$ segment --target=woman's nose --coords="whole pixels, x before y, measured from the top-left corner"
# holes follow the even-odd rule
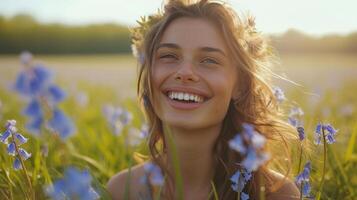
[[[195,82],[199,81],[199,77],[194,70],[194,65],[190,62],[183,62],[178,69],[175,74],[175,80],[183,82]]]

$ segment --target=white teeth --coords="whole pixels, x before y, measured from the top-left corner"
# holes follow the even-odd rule
[[[178,95],[178,99],[181,100],[183,100],[184,96],[184,94],[183,93],[179,93]]]
[[[184,100],[188,101],[189,99],[190,101],[190,95],[186,93],[184,95]]]
[[[189,98],[189,100],[194,101],[195,97],[194,99],[195,95],[190,95]]]
[[[199,95],[187,93],[179,92],[169,92],[168,95],[169,98],[175,100],[173,99],[179,100],[192,101],[197,102],[201,102],[203,101],[203,97],[199,96]]]

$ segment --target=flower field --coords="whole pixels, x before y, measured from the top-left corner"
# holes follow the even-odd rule
[[[120,170],[144,161],[149,152],[146,146],[147,127],[136,98],[136,63],[133,57],[128,55],[58,56],[42,56],[23,54],[20,56],[0,56],[0,199],[110,199],[105,186],[110,177]],[[282,88],[282,97],[281,108],[286,112],[286,120],[298,129],[299,134],[292,147],[291,160],[293,165],[289,175],[298,185],[304,193],[301,199],[357,199],[357,57],[352,55],[282,55],[281,66],[273,70],[290,81],[286,81],[279,79],[273,80],[274,84]],[[239,144],[241,138],[236,138],[229,143],[232,148],[239,152],[243,149]]]

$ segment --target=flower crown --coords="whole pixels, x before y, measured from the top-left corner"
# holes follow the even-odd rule
[[[239,44],[243,47],[244,51],[255,60],[264,61],[272,53],[271,49],[267,44],[266,39],[261,33],[257,31],[255,24],[255,18],[251,15],[247,14],[243,21],[244,22],[240,22],[236,25],[235,34],[238,39]],[[157,23],[164,17],[164,13],[159,10],[156,14],[145,16],[140,17],[140,20],[137,20],[138,26],[131,29],[132,54],[136,57],[140,64],[144,64],[144,52],[143,45],[145,36],[153,26]]]

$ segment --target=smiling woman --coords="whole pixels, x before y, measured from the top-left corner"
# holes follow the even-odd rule
[[[275,153],[274,149],[288,149],[288,141],[296,131],[281,119],[276,99],[269,84],[267,73],[270,60],[271,52],[260,34],[255,29],[253,19],[249,17],[242,21],[228,5],[214,1],[205,0],[197,1],[170,0],[165,6],[164,12],[143,19],[139,26],[133,29],[133,42],[140,64],[138,91],[150,128],[149,146],[151,153],[151,160],[119,173],[108,182],[108,189],[114,199],[150,199],[158,196],[164,199],[220,199],[227,200],[240,198],[261,199],[298,199],[299,195],[298,189],[288,178],[289,164],[286,171],[273,171],[268,163],[269,156],[273,161],[286,160],[290,161],[289,156]],[[235,137],[237,133],[242,139],[239,144]],[[170,147],[173,143],[175,148]]]

